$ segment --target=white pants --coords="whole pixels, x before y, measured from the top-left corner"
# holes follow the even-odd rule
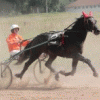
[[[14,50],[10,52],[10,56],[14,56],[16,54],[20,52],[20,50]]]
[[[20,50],[14,50],[10,52],[10,55],[11,57],[20,52]],[[16,56],[15,59],[18,59],[19,57],[20,56]]]

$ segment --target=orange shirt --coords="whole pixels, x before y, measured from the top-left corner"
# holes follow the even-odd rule
[[[8,44],[9,52],[11,52],[13,50],[20,50],[20,43],[17,42],[22,42],[20,41],[24,40],[21,36],[15,33],[12,33],[11,36],[10,34],[6,40],[7,44]],[[22,46],[26,46],[29,42],[30,41],[26,41],[21,44]]]

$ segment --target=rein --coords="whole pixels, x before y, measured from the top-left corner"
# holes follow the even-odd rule
[[[51,40],[47,40],[49,41],[46,41],[36,45],[26,49],[22,50],[18,53],[14,55],[10,58],[2,62],[2,64],[9,64],[13,61],[16,56],[18,56],[24,52],[32,49],[45,44],[49,42]],[[28,39],[27,38],[27,40],[28,40]]]
[[[46,41],[41,43],[26,49],[22,50],[21,51],[10,58],[4,61],[3,63],[6,64],[10,64],[16,56],[18,56],[24,52],[32,49],[37,47],[48,43],[49,42],[51,41],[49,40]],[[64,33],[67,29],[68,31],[68,28],[72,26],[72,25],[76,23],[76,21],[74,22],[67,27],[67,28],[62,31],[50,31],[55,33],[59,32],[63,32],[62,43],[63,45],[64,43],[64,37],[67,37],[63,35],[65,34]],[[33,39],[35,38],[29,38],[31,39],[26,39],[22,41],[22,42]],[[73,32],[74,32],[74,31],[73,30]],[[75,32],[76,32],[76,31],[75,30]],[[21,44],[22,44],[22,43],[21,42]]]
[[[64,31],[68,30],[68,28],[72,26],[72,25],[76,23],[76,21],[74,22],[68,26],[68,27],[64,29]]]
[[[76,23],[76,21],[71,24],[66,28],[64,30],[62,35],[61,44],[64,45],[64,37],[66,37],[64,34],[65,31],[69,29],[68,28],[72,26],[72,25]]]
[[[52,33],[64,32],[67,30],[68,30],[68,28],[72,26],[72,25],[76,23],[76,21],[71,24],[66,28],[62,31],[50,31],[51,33],[54,32]]]
[[[32,40],[34,38],[28,38],[30,39],[26,39],[21,42],[20,43],[20,50],[21,52],[22,43],[28,40]]]

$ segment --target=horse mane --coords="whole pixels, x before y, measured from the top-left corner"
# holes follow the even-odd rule
[[[76,22],[75,23],[72,27],[73,30],[86,30],[83,24],[84,24],[84,17],[82,16],[78,18],[76,18]]]
[[[84,19],[84,16],[83,15],[78,18],[76,18],[76,22],[80,21]]]

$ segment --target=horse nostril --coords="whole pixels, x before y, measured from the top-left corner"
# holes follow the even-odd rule
[[[100,34],[100,30],[95,30],[94,33],[95,35],[99,35]]]

